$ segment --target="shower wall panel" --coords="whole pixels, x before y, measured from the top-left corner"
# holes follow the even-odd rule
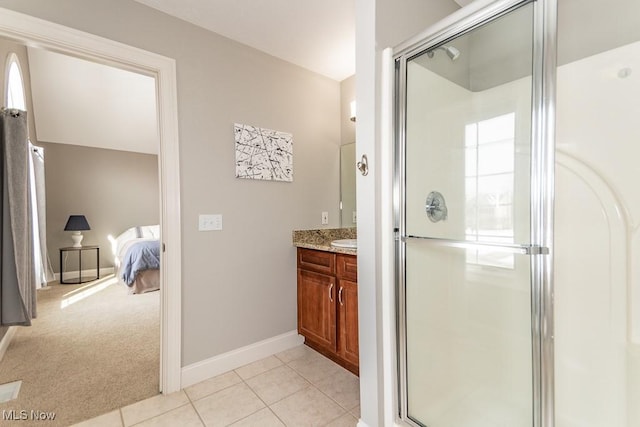
[[[640,41],[566,64],[558,68],[557,85],[557,135],[555,265],[556,360],[556,418],[559,427],[593,427],[605,425],[628,427],[640,425],[640,372],[638,363],[640,351],[640,194],[637,189],[640,178],[638,163],[640,156],[640,128],[637,124],[640,116],[640,98],[631,95],[640,93],[640,58]]]

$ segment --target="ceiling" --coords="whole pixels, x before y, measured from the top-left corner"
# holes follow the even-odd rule
[[[138,2],[189,22],[335,80],[341,81],[355,74],[355,0],[324,0],[320,1],[280,0],[135,0]]]
[[[140,3],[214,32],[340,82],[355,74],[355,0],[332,0],[312,1],[290,0],[134,0]],[[452,0],[462,7],[471,3],[475,0]]]
[[[158,154],[159,141],[157,119],[155,78],[41,49],[28,47],[28,52],[34,119],[37,137],[39,141],[152,154]]]

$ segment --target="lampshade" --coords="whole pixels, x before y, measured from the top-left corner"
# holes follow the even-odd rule
[[[90,227],[84,215],[70,215],[64,229],[66,231],[79,231],[90,230]]]

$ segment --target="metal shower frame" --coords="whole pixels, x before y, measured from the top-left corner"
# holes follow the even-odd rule
[[[553,427],[555,423],[554,398],[553,232],[555,139],[556,47],[557,13],[557,0],[497,0],[480,9],[471,13],[442,30],[423,34],[393,49],[393,59],[395,66],[394,101],[394,201],[395,259],[398,366],[398,420],[413,426],[420,426],[408,417],[407,388],[406,322],[405,291],[405,247],[406,231],[405,208],[405,178],[406,72],[407,61],[422,53],[436,48],[455,38],[527,4],[533,4],[532,133],[531,137],[530,230],[530,245],[509,247],[515,252],[531,255],[530,279],[531,293],[533,427]],[[476,248],[480,246],[476,243],[443,239],[429,239],[433,245]]]

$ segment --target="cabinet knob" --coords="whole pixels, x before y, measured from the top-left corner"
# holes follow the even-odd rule
[[[334,302],[333,295],[333,291],[334,285],[332,282],[330,285],[329,292],[329,296],[330,302]]]
[[[343,291],[343,287],[340,287],[338,295],[338,298],[340,305],[345,305],[343,304],[342,295]]]

